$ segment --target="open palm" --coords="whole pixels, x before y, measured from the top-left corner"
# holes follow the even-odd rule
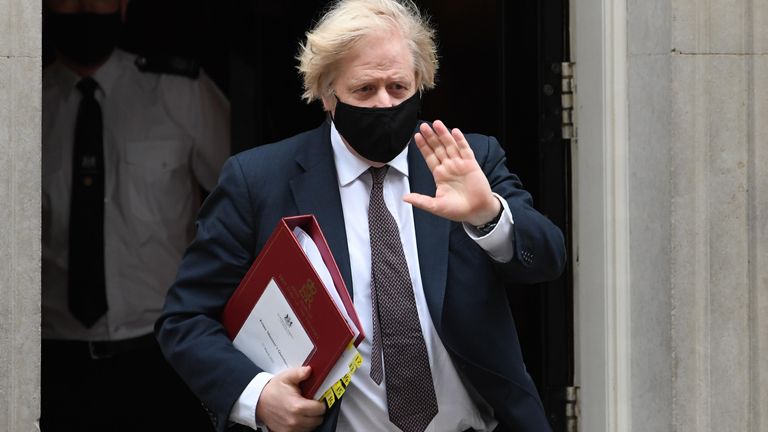
[[[424,122],[415,136],[416,143],[433,175],[436,185],[435,197],[414,193],[407,194],[403,200],[426,211],[454,221],[466,222],[473,225],[479,225],[493,219],[500,211],[500,203],[493,195],[487,179],[477,162],[471,149],[462,132],[457,129],[449,130],[440,120],[433,122],[434,129]]]

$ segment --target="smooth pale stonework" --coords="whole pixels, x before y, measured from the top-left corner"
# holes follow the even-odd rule
[[[627,0],[629,183],[629,205],[631,297],[631,378],[629,406],[633,431],[740,431],[759,432],[768,430],[768,137],[768,2],[712,0]]]
[[[10,57],[15,44],[13,42],[15,35],[11,35],[13,13],[8,13],[5,11],[10,11],[11,4],[22,3],[17,0],[0,0],[0,11],[4,11],[0,16],[0,28],[3,32],[3,37],[0,37],[0,57]],[[7,121],[7,117],[2,117],[3,121]],[[5,80],[6,74],[0,75]],[[2,84],[0,84],[0,89],[2,89]],[[6,126],[3,122],[2,126]]]
[[[0,36],[0,57],[24,57],[37,58],[41,56],[40,17],[41,2],[37,1],[9,0],[0,0]]]
[[[670,0],[627,0],[628,28],[628,49],[630,57],[642,55],[663,54],[669,54],[670,50],[671,30],[670,22],[671,18]]]
[[[670,121],[669,84],[666,80],[670,73],[669,56],[641,55],[629,58],[629,125],[629,190],[631,290],[631,356],[630,360],[631,376],[632,424],[645,432],[669,432],[672,422],[672,389],[670,384],[673,374],[671,360],[671,305],[668,293],[670,269],[669,257],[670,241],[670,180],[669,157]]]
[[[678,1],[674,3],[675,16],[673,32],[674,46],[679,55],[673,55],[673,137],[672,144],[673,199],[672,210],[672,257],[673,344],[675,365],[674,404],[675,430],[706,431],[733,430],[758,432],[768,430],[768,318],[768,269],[766,262],[768,207],[766,119],[768,44],[768,3],[749,1]]]
[[[11,263],[12,249],[9,245],[11,240],[11,224],[0,223],[0,419],[0,428],[8,430],[7,420],[10,414],[10,402],[13,396],[10,383],[13,372],[13,364],[11,360],[12,350],[6,348],[11,347],[12,330],[11,297]],[[8,202],[11,198],[11,175],[10,108],[9,104],[1,103],[0,111],[0,202]],[[5,100],[9,92],[7,78],[10,74],[11,61],[5,58],[0,57],[0,99]],[[0,221],[10,221],[13,214],[12,206],[0,206]]]
[[[40,49],[40,3],[21,0],[0,0],[0,101],[0,204],[0,260],[0,431],[36,431],[39,414],[40,332],[40,135],[41,62]]]
[[[768,222],[758,203],[766,201],[766,188],[755,183],[761,181],[758,171],[766,175],[764,155],[762,161],[757,157],[766,143],[756,130],[758,115],[765,115],[764,101],[758,102],[761,93],[765,98],[765,83],[759,90],[757,82],[768,80],[765,70],[752,65],[760,56],[673,56],[673,109],[672,170],[673,174],[672,229],[672,266],[673,340],[675,367],[675,397],[674,414],[676,430],[709,431],[734,430],[755,432],[765,430],[765,387],[759,384],[768,371],[763,360],[768,321],[761,319],[757,309],[766,295],[765,270],[756,265],[766,248],[759,240],[760,232]]]
[[[752,102],[753,112],[749,120],[751,131],[750,139],[752,143],[749,156],[750,198],[749,222],[751,267],[749,273],[749,282],[752,288],[750,298],[750,313],[752,324],[750,336],[751,357],[750,362],[754,370],[750,390],[753,397],[751,407],[753,431],[768,431],[768,121],[768,54],[750,58],[752,70],[749,78],[754,88]],[[768,6],[761,11],[763,17],[768,17]]]
[[[0,430],[17,431],[35,430],[35,423],[39,415],[39,379],[40,261],[40,58],[20,58],[0,59],[0,73],[3,83],[0,87],[0,99],[5,104],[0,116],[0,201],[7,204],[0,206],[0,318],[0,420]]]
[[[752,28],[755,34],[751,37],[753,45],[753,52],[765,55],[768,54],[768,7],[765,6],[763,1],[763,5],[755,8],[750,12],[753,20]]]
[[[768,7],[764,1],[758,0],[671,0],[673,17],[672,32],[672,47],[678,52],[686,54],[737,54],[768,53]]]

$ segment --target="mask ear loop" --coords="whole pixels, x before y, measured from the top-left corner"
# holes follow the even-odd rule
[[[337,103],[341,101],[336,94],[332,87],[327,89],[326,94],[320,99],[323,104],[323,107],[326,108],[325,102],[327,97],[332,96],[336,99]],[[334,121],[333,111],[335,111],[336,104],[332,107],[329,106],[327,111],[326,120],[332,122]]]
[[[331,121],[335,123],[334,114],[334,112],[337,105],[338,107],[338,103],[341,103],[340,99],[338,97],[332,89],[331,88],[331,92],[336,100],[336,104],[334,105],[334,109],[328,111],[328,114],[331,120]]]

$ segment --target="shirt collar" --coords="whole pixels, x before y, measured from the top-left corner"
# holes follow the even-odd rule
[[[356,155],[352,153],[342,139],[333,122],[331,122],[330,135],[338,178],[339,186],[343,187],[351,183],[371,167],[371,165]],[[409,173],[407,156],[408,152],[408,145],[405,149],[386,165],[389,165],[407,178]]]
[[[69,92],[77,90],[75,88],[80,78],[76,73],[58,61],[49,66],[45,72],[47,79],[44,79],[44,86],[49,84],[53,87],[64,90],[66,92],[66,97],[69,97]]]
[[[95,81],[99,84],[99,88],[105,97],[108,97],[115,83],[126,66],[125,63],[130,61],[128,54],[116,48],[108,59],[92,76]],[[70,93],[77,91],[76,86],[82,77],[61,63],[57,63],[51,65],[50,71],[51,75],[59,84],[62,88],[67,89]]]
[[[125,63],[129,60],[127,53],[117,49],[115,49],[106,62],[94,73],[93,78],[98,82],[100,87],[103,92],[105,97],[108,97],[116,81],[123,72],[126,65]]]

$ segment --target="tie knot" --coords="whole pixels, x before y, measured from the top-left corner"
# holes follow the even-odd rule
[[[80,80],[76,85],[78,89],[84,96],[89,97],[93,97],[95,91],[98,87],[98,83],[94,79],[90,77],[85,77]]]
[[[388,171],[389,165],[385,165],[381,167],[374,167],[368,168],[372,176],[374,186],[379,186],[383,185],[384,180]]]

